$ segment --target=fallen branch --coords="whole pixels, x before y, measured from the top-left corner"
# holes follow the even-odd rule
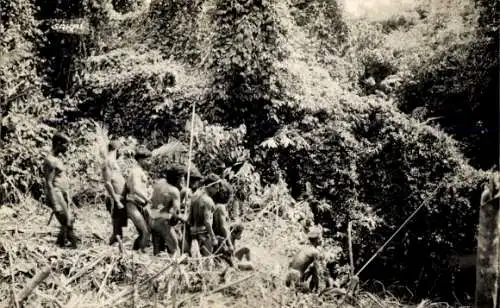
[[[224,285],[219,287],[212,290],[206,294],[205,295],[209,295],[217,293],[237,284],[238,284],[251,278],[256,275],[253,273],[249,275],[232,282],[230,282]],[[195,294],[179,301],[177,305],[181,305],[183,303],[187,301],[189,301],[195,298],[203,295],[204,294]]]
[[[28,233],[31,235],[47,235],[52,233],[48,231],[40,231],[38,232],[30,230],[18,229],[16,228],[18,227],[12,227],[10,228],[2,229],[1,228],[0,233],[8,233],[6,232],[15,233]]]
[[[340,295],[345,296],[348,294],[348,290],[341,288],[334,287],[330,287],[330,288],[325,289],[320,292],[319,295],[320,297],[324,295],[325,294],[332,293],[336,295]]]
[[[93,237],[99,240],[104,241],[104,238],[102,237],[98,234],[94,232],[92,232],[92,236],[95,236]]]
[[[51,272],[52,267],[50,266],[52,265],[47,265],[47,266],[37,273],[18,294],[15,299],[17,303],[22,303],[32,292],[38,285],[48,277]]]

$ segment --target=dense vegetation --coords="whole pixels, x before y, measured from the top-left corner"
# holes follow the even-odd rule
[[[307,182],[312,184],[312,198],[307,199],[317,222],[328,229],[329,245],[346,248],[346,223],[353,220],[356,263],[358,269],[422,201],[431,200],[399,236],[362,274],[362,278],[408,286],[419,297],[451,297],[458,271],[448,263],[451,256],[473,252],[479,194],[486,172],[498,159],[497,74],[498,33],[495,9],[487,2],[423,0],[386,18],[347,19],[336,1],[260,0],[239,1],[219,0],[178,2],[174,1],[59,1],[54,11],[48,1],[1,0],[0,89],[2,107],[0,169],[2,202],[18,202],[28,193],[41,201],[40,162],[49,144],[50,132],[59,127],[67,131],[75,141],[70,154],[76,201],[83,208],[99,202],[104,190],[94,180],[100,178],[96,166],[98,158],[93,147],[99,136],[94,121],[104,125],[111,134],[124,137],[129,148],[140,141],[168,156],[159,156],[154,175],[159,177],[167,159],[186,161],[192,103],[196,105],[194,162],[202,172],[225,173],[238,188],[237,201],[243,214],[255,207],[265,206],[252,197],[261,193],[265,186],[284,181],[295,199],[303,193]],[[344,271],[345,256],[340,254],[338,273]]]

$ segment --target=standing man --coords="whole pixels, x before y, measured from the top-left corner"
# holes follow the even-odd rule
[[[106,189],[108,193],[106,200],[106,208],[111,214],[113,228],[113,232],[109,240],[109,245],[113,245],[117,240],[118,235],[122,239],[123,235],[122,228],[127,226],[127,213],[124,205],[123,204],[125,196],[124,197],[125,189],[125,179],[117,163],[117,153],[120,147],[120,142],[117,140],[112,140],[108,145],[108,153],[106,157],[102,168],[102,172]]]
[[[215,210],[215,204],[213,198],[217,193],[219,185],[210,185],[219,180],[219,177],[214,174],[210,174],[202,183],[203,187],[197,190],[193,195],[190,204],[188,216],[189,232],[189,246],[192,247],[195,242],[198,244],[200,252],[202,256],[208,256],[213,252],[213,248],[219,243],[213,229],[213,214]],[[192,251],[190,256],[195,257],[193,253]]]
[[[219,180],[220,182],[216,184],[212,184],[218,189],[216,193],[212,198],[215,204],[214,212],[213,217],[213,229],[216,236],[218,237],[219,245],[224,244],[231,256],[234,250],[233,242],[231,238],[231,234],[229,226],[229,217],[228,212],[226,206],[231,199],[233,193],[231,185],[225,180]],[[222,240],[224,242],[219,242]]]
[[[144,169],[146,168],[148,159],[152,156],[151,152],[145,148],[141,147],[136,149],[135,157],[137,165],[131,169],[126,184],[126,210],[128,218],[130,218],[134,224],[139,234],[133,245],[133,250],[141,250],[143,253],[149,244],[150,236],[150,215],[147,206],[150,201],[149,181]]]
[[[166,248],[170,255],[174,255],[179,249],[182,234],[179,234],[177,226],[181,222],[185,222],[185,220],[180,214],[181,199],[180,192],[184,172],[184,168],[179,165],[174,165],[167,170],[166,175],[166,179],[161,179],[153,185],[152,208],[155,212],[151,228],[153,240],[154,256]]]
[[[192,200],[195,196],[199,196],[203,190],[200,190],[203,177],[199,170],[191,163],[191,167],[189,179],[189,188],[187,185],[187,167],[185,170],[182,187],[180,191],[181,201],[181,212],[183,212],[183,217],[188,217],[191,209],[191,204]],[[190,229],[190,225],[188,221],[185,221],[183,225],[178,225],[178,232],[180,236],[181,241],[179,245],[183,248],[182,253],[192,254],[191,251],[191,247],[192,239]]]
[[[58,132],[52,137],[52,151],[45,159],[43,169],[47,204],[52,210],[60,224],[60,230],[56,243],[61,247],[65,247],[67,240],[71,243],[71,248],[77,248],[78,239],[74,233],[73,225],[74,219],[69,208],[69,203],[71,199],[69,195],[69,183],[66,174],[66,169],[60,157],[65,154],[70,140],[65,134]]]

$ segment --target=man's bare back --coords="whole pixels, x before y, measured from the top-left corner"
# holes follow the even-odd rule
[[[210,221],[211,226],[213,218],[213,213],[215,209],[215,205],[212,199],[206,194],[198,191],[192,196],[191,205],[189,213],[189,222],[192,227],[197,227],[201,228],[205,227],[207,222]]]
[[[177,213],[180,209],[180,192],[178,188],[168,183],[165,179],[161,179],[154,183],[153,188],[153,194],[151,200],[152,205],[152,209],[159,209],[159,213],[168,213],[173,212]]]
[[[127,226],[127,216],[124,204],[125,182],[126,182],[117,161],[117,152],[121,145],[118,140],[112,140],[108,146],[108,153],[102,165],[102,174],[104,181],[105,187],[108,193],[108,196],[106,200],[106,209],[111,213],[113,228],[113,233],[109,240],[109,244],[111,245],[118,241],[118,237],[123,238],[122,228]]]
[[[314,247],[307,247],[303,249],[297,254],[296,254],[292,260],[289,265],[290,268],[293,269],[297,270],[303,275],[307,269],[313,262],[318,260],[319,258],[319,251]]]

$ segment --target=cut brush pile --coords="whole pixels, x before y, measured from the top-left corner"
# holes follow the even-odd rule
[[[24,303],[26,307],[150,307],[158,306],[189,307],[200,305],[206,307],[323,307],[331,307],[335,299],[299,293],[285,287],[284,282],[290,254],[297,250],[305,236],[299,220],[308,216],[307,205],[298,203],[281,214],[277,207],[280,188],[267,188],[262,197],[268,206],[258,211],[252,220],[245,222],[245,230],[241,245],[246,245],[250,247],[255,268],[254,272],[241,272],[235,269],[222,276],[224,266],[215,262],[213,258],[191,259],[184,257],[171,258],[165,254],[154,257],[150,251],[145,254],[137,254],[130,249],[135,234],[131,223],[124,231],[123,247],[110,247],[105,243],[111,229],[109,214],[102,208],[79,208],[75,210],[77,219],[75,226],[78,235],[83,240],[77,250],[59,248],[54,244],[57,225],[55,219],[47,226],[50,211],[29,198],[15,207],[7,205],[0,207],[1,228],[0,269],[2,285],[0,306],[15,305],[12,300],[13,292],[19,300],[23,289],[41,276],[41,280],[28,295]],[[378,300],[372,295],[360,294],[359,305],[363,307],[373,307]],[[399,303],[383,307],[400,307]]]

